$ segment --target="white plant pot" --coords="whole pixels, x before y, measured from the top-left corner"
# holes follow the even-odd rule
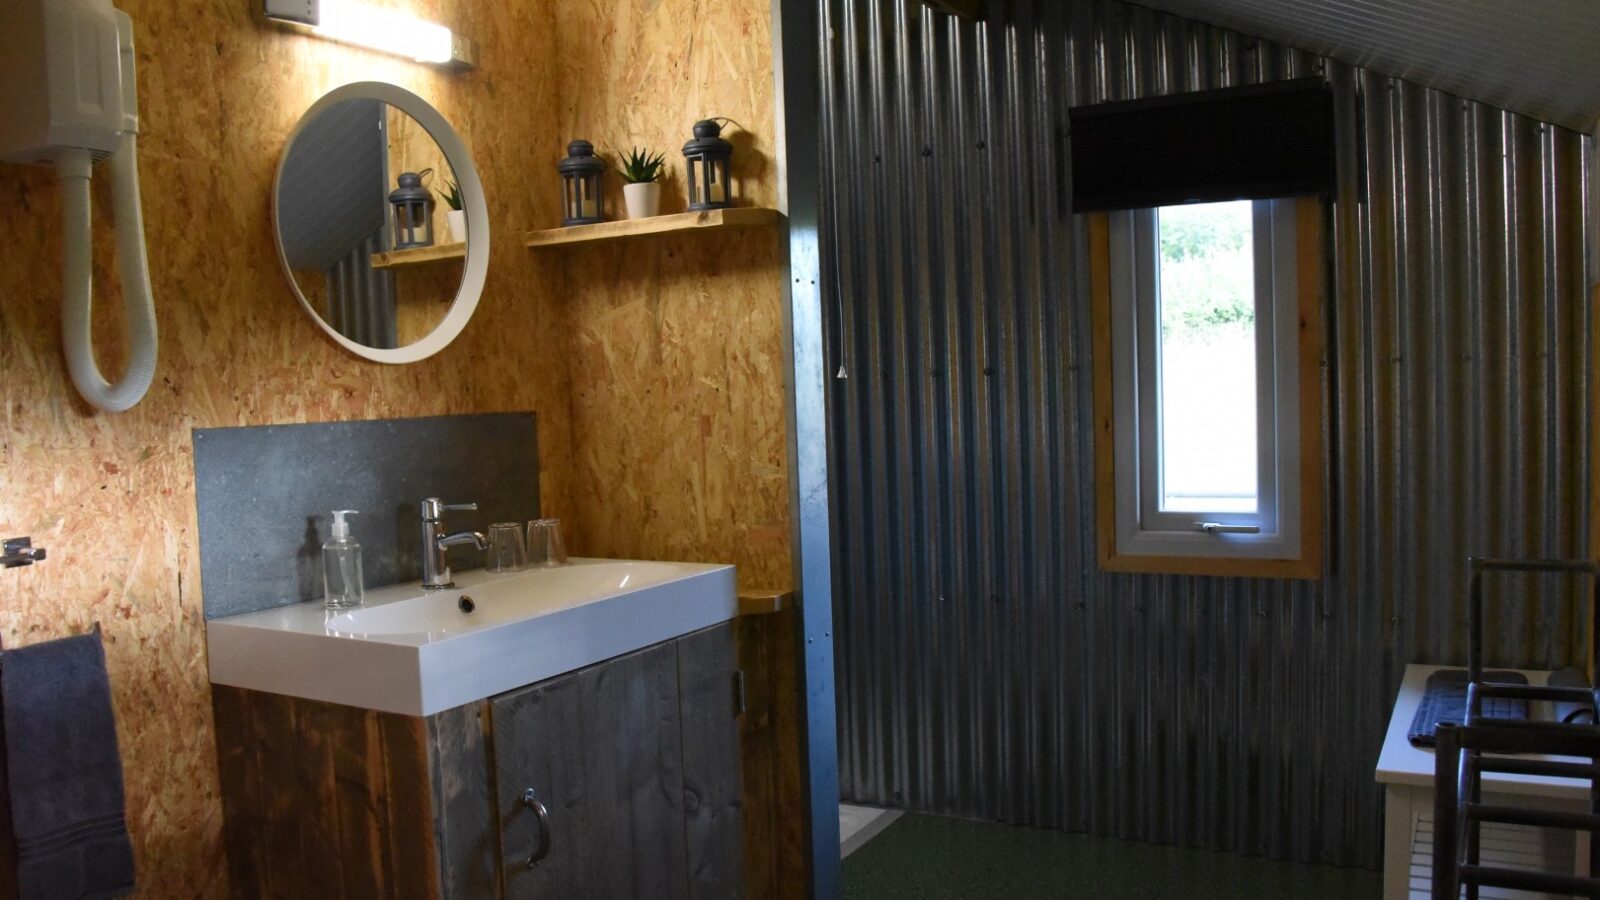
[[[649,183],[627,184],[623,186],[626,207],[629,219],[638,219],[656,216],[660,212],[661,188],[660,182],[647,182]]]
[[[451,242],[461,243],[467,241],[467,226],[465,210],[447,210],[447,227]]]

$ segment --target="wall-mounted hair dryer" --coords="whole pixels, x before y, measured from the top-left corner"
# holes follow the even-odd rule
[[[131,19],[106,0],[0,0],[0,141],[0,161],[55,166],[62,180],[64,291],[62,324],[64,349],[70,377],[83,397],[96,407],[110,411],[126,411],[142,399],[154,378],[158,338],[145,249],[138,179],[136,139],[138,122]],[[107,383],[95,360],[91,340],[92,264],[90,230],[90,183],[92,164],[108,158],[113,182],[117,250],[130,338],[128,367],[119,383]]]

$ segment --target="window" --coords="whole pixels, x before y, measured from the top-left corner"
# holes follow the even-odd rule
[[[1103,567],[1114,570],[1299,577],[1320,575],[1320,347],[1315,338],[1321,294],[1321,201],[1284,199],[1193,204],[1097,214],[1091,219],[1091,250],[1094,262],[1100,554]]]

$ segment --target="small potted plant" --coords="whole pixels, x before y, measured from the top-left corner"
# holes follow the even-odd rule
[[[463,205],[462,195],[458,183],[446,179],[447,190],[442,193],[449,208],[447,212],[447,226],[450,238],[454,242],[465,242],[467,238],[467,225]]]
[[[635,148],[625,157],[621,170],[625,182],[624,187],[625,202],[629,218],[638,219],[658,215],[660,210],[661,186],[658,180],[664,167],[664,154],[650,155],[648,149]]]

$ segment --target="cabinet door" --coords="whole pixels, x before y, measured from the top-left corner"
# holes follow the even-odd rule
[[[688,898],[677,647],[669,642],[498,697],[491,703],[504,891],[507,900],[548,900],[660,898]],[[538,816],[522,799],[530,787],[548,811],[549,853],[532,867],[527,861],[541,839]]]
[[[675,900],[741,900],[745,895],[743,830],[734,630],[731,622],[495,698],[491,706],[505,900]],[[538,814],[522,800],[530,787],[548,812],[549,853],[533,867],[527,862],[541,840]]]
[[[735,690],[737,663],[734,625],[730,623],[685,636],[677,641],[683,754],[683,797],[690,896],[696,900],[743,900],[746,896],[741,758]]]

